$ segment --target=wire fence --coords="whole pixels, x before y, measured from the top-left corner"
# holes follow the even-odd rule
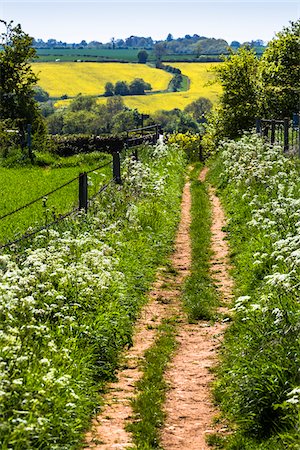
[[[54,226],[60,222],[84,209],[80,203],[81,191],[80,186],[82,178],[85,178],[87,181],[87,176],[93,172],[98,171],[108,166],[112,166],[112,159],[109,162],[96,167],[86,172],[81,173],[77,176],[69,180],[56,188],[15,209],[5,214],[0,217],[0,221],[7,218],[12,216],[17,213],[28,208],[42,200],[61,190],[72,183],[77,182],[79,187],[78,192],[79,202],[78,200],[78,205],[67,212],[59,215],[58,217],[53,220],[48,222],[43,225],[38,227],[31,231],[23,234],[19,237],[8,242],[4,244],[0,245],[0,249],[8,248],[21,242],[25,240],[33,237],[42,231],[50,228]],[[112,183],[116,179],[112,178],[105,184],[90,198],[88,198],[87,185],[86,188],[86,197],[88,203],[94,201],[96,198],[98,196],[108,188]]]
[[[121,173],[121,163],[120,152],[112,152],[112,159],[108,162],[82,173],[50,191],[11,211],[0,216],[0,222],[10,217],[19,212],[24,210],[41,201],[45,201],[50,196],[75,182],[78,182],[78,205],[68,212],[61,214],[53,220],[48,222],[43,225],[38,227],[31,231],[27,232],[15,239],[13,239],[6,243],[0,245],[0,250],[9,248],[35,236],[41,232],[54,226],[71,216],[77,214],[81,211],[87,213],[89,206],[110,186],[114,183],[118,184],[122,184]],[[146,127],[127,131],[127,135],[125,147],[119,150],[121,151],[124,149],[125,154],[127,149],[141,145],[143,143],[156,143],[159,136],[158,125]],[[88,175],[105,168],[112,165],[112,178],[98,189],[96,193],[89,197],[88,188]],[[138,154],[136,148],[131,155],[137,158]]]

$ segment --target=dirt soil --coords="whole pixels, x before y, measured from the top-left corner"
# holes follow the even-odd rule
[[[160,268],[155,282],[149,295],[149,303],[143,308],[134,333],[133,345],[123,356],[123,366],[119,372],[117,381],[110,384],[101,413],[94,419],[91,431],[86,436],[86,450],[95,449],[100,450],[125,449],[133,445],[131,435],[126,432],[126,425],[132,418],[131,400],[135,394],[135,385],[142,375],[140,367],[146,350],[153,346],[157,327],[164,318],[176,315],[180,317],[178,340],[179,344],[177,352],[168,369],[166,377],[170,387],[165,405],[166,421],[161,437],[164,450],[205,450],[209,449],[205,439],[207,435],[213,432],[226,432],[227,429],[217,428],[211,424],[218,411],[214,405],[211,393],[211,385],[214,379],[211,369],[216,363],[218,353],[226,327],[226,322],[210,323],[202,320],[197,324],[189,324],[180,304],[180,296],[182,284],[190,272],[191,260],[191,245],[189,231],[191,220],[191,202],[190,185],[187,181],[183,191],[181,220],[177,234],[172,263],[177,272],[173,274],[165,268]],[[209,195],[212,206],[212,238],[211,242],[213,254],[211,261],[211,273],[224,303],[219,312],[226,315],[228,312],[226,306],[232,296],[233,283],[229,273],[229,249],[223,228],[226,224],[223,210],[213,188],[209,186]],[[204,183],[207,172],[207,167],[201,173],[199,179]]]
[[[206,442],[206,435],[217,432],[227,432],[224,428],[213,426],[213,421],[218,412],[217,408],[213,404],[211,385],[214,379],[211,369],[216,363],[218,353],[226,327],[226,322],[211,323],[206,321],[201,321],[197,324],[182,323],[178,338],[179,345],[178,350],[166,374],[166,378],[170,386],[165,406],[166,420],[162,435],[162,445],[165,450],[179,449],[184,450],[206,450],[210,448]],[[229,301],[232,296],[233,283],[229,273],[230,268],[229,259],[229,249],[223,228],[226,224],[224,213],[219,200],[216,196],[214,189],[210,186],[209,195],[212,207],[212,225],[211,230],[212,234],[211,245],[213,253],[211,261],[211,273],[220,295],[225,304]],[[203,168],[198,180],[204,182],[207,172],[207,168]],[[227,308],[223,306],[219,312],[226,315],[228,313]]]
[[[149,303],[143,308],[135,329],[133,340],[133,345],[123,356],[123,367],[118,374],[117,381],[110,384],[101,413],[94,419],[91,430],[86,436],[86,449],[100,450],[125,449],[133,444],[131,436],[125,429],[132,416],[132,411],[130,402],[135,393],[135,385],[142,375],[140,366],[146,350],[154,343],[157,327],[161,322],[163,318],[181,314],[179,299],[180,295],[180,288],[184,278],[188,275],[191,262],[191,249],[189,231],[191,221],[190,212],[191,204],[190,185],[188,181],[184,188],[181,207],[181,220],[177,234],[172,262],[173,266],[176,270],[176,274],[172,274],[163,268],[159,269],[156,280],[149,295]]]

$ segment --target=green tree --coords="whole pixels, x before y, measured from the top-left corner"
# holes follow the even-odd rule
[[[142,79],[140,78],[136,78],[130,83],[129,87],[129,91],[131,95],[143,95],[145,94],[145,90],[150,90],[152,89],[151,84],[150,84],[146,82]]]
[[[138,62],[142,64],[145,64],[147,62],[148,56],[148,52],[145,50],[140,50],[137,55],[138,59]]]
[[[1,46],[0,55],[0,119],[11,119],[19,129],[24,142],[27,124],[31,124],[33,133],[43,135],[45,131],[45,125],[37,103],[34,98],[35,93],[34,88],[37,81],[37,77],[33,72],[29,61],[36,56],[36,52],[32,45],[33,39],[21,29],[21,25],[14,26],[12,21],[8,23],[2,20],[0,22],[5,28],[5,32],[1,34],[0,41]]]
[[[176,74],[171,81],[170,85],[173,92],[177,92],[181,87],[183,79],[181,74]]]
[[[234,138],[241,135],[243,131],[252,128],[256,117],[258,113],[258,87],[257,83],[258,65],[258,60],[254,50],[242,46],[236,53],[231,52],[229,56],[225,58],[224,63],[217,66],[216,71],[218,79],[223,89],[220,99],[220,106],[218,112],[218,134],[220,138],[227,137]]]
[[[211,111],[212,107],[212,102],[207,98],[203,97],[199,97],[199,98],[191,103],[185,107],[184,112],[188,113],[188,114],[192,115],[193,119],[197,121],[199,123],[203,119],[203,115],[207,115]]]
[[[50,134],[54,134],[52,135],[59,134],[63,134],[64,121],[64,117],[65,113],[61,111],[58,111],[53,114],[49,115],[46,120],[49,135]]]
[[[184,133],[189,132],[187,131],[194,132],[198,132],[199,130],[198,124],[196,122],[192,117],[179,109],[175,108],[175,109],[169,111],[165,110],[156,111],[152,117],[155,123],[159,124],[163,128],[164,132],[169,133],[177,132]]]
[[[160,67],[162,62],[162,58],[167,52],[166,42],[157,42],[154,46],[154,51],[156,58],[156,66],[159,67]]]
[[[85,110],[86,111],[90,111],[94,109],[96,105],[97,99],[91,96],[87,96],[80,94],[79,94],[72,100],[69,106],[69,109],[73,112]]]
[[[290,27],[285,27],[282,32],[277,33],[275,38],[270,42],[260,61],[259,69],[261,92],[261,110],[263,115],[273,118],[291,117],[292,113],[299,110],[300,90],[300,19],[297,22],[291,23]]]
[[[116,114],[126,108],[123,100],[120,96],[116,96],[114,97],[108,98],[106,104],[107,112],[112,116]]]
[[[124,96],[129,95],[129,87],[127,83],[128,82],[122,81],[117,81],[115,85],[115,87],[114,91],[115,95],[119,95]]]
[[[109,82],[108,81],[105,85],[105,91],[104,95],[105,97],[109,97],[114,95],[114,87],[113,83]]]
[[[47,102],[49,99],[49,94],[44,89],[39,86],[35,86],[34,89],[34,99],[38,102],[42,103],[43,102]]]
[[[120,133],[134,128],[137,126],[136,121],[136,115],[134,111],[132,110],[124,110],[119,112],[113,117],[112,124],[112,132],[116,133]]]

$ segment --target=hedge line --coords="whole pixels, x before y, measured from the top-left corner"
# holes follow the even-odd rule
[[[94,151],[98,151],[110,153],[122,150],[125,143],[125,137],[119,136],[97,136],[85,135],[79,134],[81,135],[50,135],[48,138],[48,142],[50,151],[60,156],[69,156],[81,153],[89,153]]]

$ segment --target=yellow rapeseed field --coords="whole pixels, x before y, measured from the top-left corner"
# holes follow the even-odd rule
[[[131,108],[137,108],[141,113],[150,114],[161,109],[170,110],[174,108],[184,109],[188,104],[200,97],[205,97],[210,99],[215,104],[221,91],[221,86],[217,83],[213,83],[215,76],[212,70],[218,63],[182,63],[174,64],[172,63],[171,65],[180,69],[183,75],[187,75],[190,80],[190,90],[183,92],[165,93],[143,96],[132,96],[124,97],[124,101],[127,106]],[[106,100],[102,99],[98,100],[102,102]]]
[[[84,95],[99,95],[104,93],[105,85],[108,81],[115,83],[122,80],[130,83],[135,78],[142,78],[147,82],[151,84],[153,90],[162,90],[167,89],[169,82],[172,78],[172,75],[164,71],[153,68],[143,64],[121,63],[64,62],[55,62],[51,63],[36,63],[32,64],[33,70],[39,78],[38,84],[49,93],[50,97],[60,97],[65,94],[71,97],[75,96],[80,93]]]
[[[200,97],[207,97],[215,104],[221,91],[221,87],[218,83],[214,83],[215,76],[213,72],[213,67],[220,63],[172,63],[171,65],[180,69],[183,75],[187,75],[190,80],[190,86],[188,91],[182,92],[172,92],[141,96],[129,96],[123,97],[124,103],[131,108],[137,108],[141,113],[150,114],[161,109],[170,110],[174,108],[184,109],[190,103]],[[72,64],[79,68],[87,65],[102,67],[102,75],[104,78],[104,66],[111,71],[103,81],[103,87],[108,80],[114,82],[118,80],[125,79],[125,74],[132,70],[132,79],[136,77],[140,77],[151,83],[154,90],[165,90],[171,77],[167,72],[149,67],[144,65],[113,63],[96,64],[94,63],[55,63],[41,63],[40,66],[45,65],[53,66],[52,72],[54,77],[56,66],[59,70],[60,65],[65,66]],[[91,72],[84,68],[87,81],[84,81],[83,75],[78,81],[81,88],[75,89],[74,81],[67,92],[67,84],[65,81],[65,93],[69,92],[68,96],[75,95],[80,92],[88,94],[95,93],[95,80],[91,80]],[[52,95],[49,89],[50,83],[43,84],[39,82],[40,85]],[[60,107],[69,103],[68,99],[67,101],[57,101],[56,106]],[[64,89],[60,87],[60,82],[56,77],[57,86],[61,93]],[[145,73],[150,73],[154,76],[152,80],[146,77]],[[98,103],[106,103],[106,98],[99,98]],[[87,92],[87,85],[94,89],[94,91]],[[48,69],[43,73],[45,74],[51,71]],[[69,93],[72,87],[74,94]],[[84,85],[86,90],[83,89]]]

